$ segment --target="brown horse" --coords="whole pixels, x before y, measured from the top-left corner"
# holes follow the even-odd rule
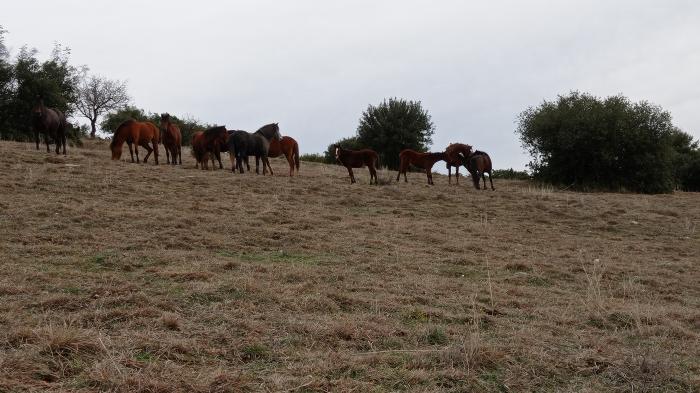
[[[208,171],[208,163],[210,155],[206,150],[204,144],[204,131],[197,131],[192,135],[191,144],[192,154],[196,160],[196,168],[201,167],[202,170],[207,169]],[[214,162],[212,158],[212,167],[214,166]]]
[[[172,156],[172,164],[176,166],[179,157],[179,164],[182,165],[181,156],[182,135],[179,127],[170,121],[170,116],[167,112],[161,115],[161,119],[160,123],[161,131],[160,137],[165,150],[167,163],[170,164],[171,162],[170,156]]]
[[[270,140],[270,144],[268,152],[268,157],[274,158],[283,154],[286,158],[290,166],[289,177],[293,176],[295,166],[298,175],[300,163],[298,142],[291,137],[285,136],[278,141],[275,139]]]
[[[452,166],[456,167],[456,181],[459,185],[459,167],[465,163],[466,158],[470,157],[472,153],[472,146],[464,144],[458,143],[452,143],[446,148],[445,152],[447,155],[446,163],[446,167],[448,171],[448,184],[451,184],[451,168]]]
[[[50,152],[49,143],[49,138],[53,139],[56,143],[55,152],[59,154],[61,144],[63,147],[63,154],[66,155],[66,137],[65,133],[66,125],[66,119],[63,113],[59,109],[45,107],[42,97],[37,97],[37,101],[32,110],[32,121],[35,135],[36,149],[39,150],[39,134],[44,134],[44,140],[46,145],[47,153]]]
[[[443,160],[447,161],[447,156],[445,152],[432,153],[422,153],[409,149],[403,149],[399,155],[400,159],[399,172],[397,176],[397,182],[403,173],[405,182],[407,182],[406,172],[411,164],[426,171],[428,182],[431,186],[433,184],[432,175],[432,166],[438,161]]]
[[[227,145],[228,133],[225,126],[214,126],[200,133],[201,135],[194,134],[193,137],[192,148],[196,158],[202,169],[208,169],[208,158],[211,158],[212,164],[212,169],[215,169],[214,159],[218,160],[220,169],[223,169],[220,154],[222,151],[226,151]]]
[[[483,179],[484,185],[483,189],[486,190],[486,179],[484,174],[488,173],[492,190],[496,190],[493,185],[491,172],[492,170],[492,163],[488,154],[477,150],[467,159],[465,165],[470,173],[476,189],[480,189],[479,182],[480,184],[480,179]]]
[[[113,160],[118,160],[121,158],[123,143],[127,142],[130,151],[132,163],[134,160],[134,152],[136,152],[136,162],[139,163],[138,150],[139,145],[145,148],[148,152],[143,161],[145,163],[153,151],[154,155],[155,165],[158,165],[158,156],[159,130],[152,122],[141,122],[131,119],[129,119],[120,124],[115,132],[110,145]],[[132,152],[132,142],[134,145],[134,150]],[[150,141],[152,147],[148,145]]]
[[[373,178],[376,185],[378,183],[376,170],[378,166],[379,156],[375,151],[368,149],[357,150],[357,151],[344,149],[338,145],[334,145],[336,159],[339,163],[347,168],[351,179],[351,184],[356,183],[352,168],[360,168],[366,165],[368,167],[370,174],[370,186],[372,183]]]

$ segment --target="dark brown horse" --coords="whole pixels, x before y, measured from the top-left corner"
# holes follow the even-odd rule
[[[208,163],[210,156],[212,159],[212,168],[214,164],[213,156],[208,153],[204,145],[204,131],[197,131],[192,135],[191,144],[192,154],[196,160],[196,168],[201,167],[202,170],[208,169]]]
[[[476,189],[480,189],[479,183],[481,179],[483,179],[484,185],[483,189],[486,189],[486,179],[484,174],[488,173],[492,190],[496,190],[493,185],[491,172],[492,170],[492,163],[488,153],[476,150],[466,161],[466,166],[471,175]]]
[[[194,134],[192,144],[193,152],[197,160],[201,165],[203,169],[208,169],[208,159],[211,158],[212,164],[212,169],[215,169],[214,159],[218,160],[220,169],[223,169],[220,155],[222,151],[226,151],[228,133],[225,126],[214,126],[200,133],[201,135]]]
[[[464,144],[458,143],[452,143],[446,148],[445,152],[447,155],[446,163],[446,167],[448,171],[448,184],[451,184],[451,168],[452,166],[456,167],[456,181],[459,185],[459,167],[464,164],[466,160],[472,153],[472,146]]]
[[[278,141],[273,138],[270,142],[268,153],[268,157],[274,158],[284,154],[289,164],[290,169],[289,172],[289,177],[293,176],[295,166],[298,175],[300,165],[299,150],[297,141],[288,136],[284,136]]]
[[[59,154],[61,144],[63,147],[63,154],[66,155],[66,137],[65,133],[66,125],[66,119],[64,115],[60,110],[53,108],[49,108],[45,106],[42,98],[38,96],[37,101],[32,110],[32,121],[35,135],[36,149],[39,150],[39,134],[44,134],[44,140],[46,145],[47,153],[50,152],[49,143],[49,139],[53,139],[56,145],[55,150],[56,154]]]
[[[141,122],[131,119],[129,119],[120,124],[115,132],[110,145],[113,160],[118,160],[121,158],[123,143],[126,142],[129,147],[132,162],[134,162],[134,150],[136,154],[136,162],[139,163],[138,150],[138,146],[142,146],[147,150],[147,154],[143,161],[145,164],[150,154],[154,153],[155,164],[158,165],[158,156],[159,130],[152,122]],[[132,152],[132,144],[134,144],[134,148]],[[148,145],[150,141],[152,147]]]
[[[169,113],[165,113],[161,115],[161,119],[160,123],[161,131],[160,138],[166,152],[166,159],[168,164],[171,164],[171,160],[170,158],[172,155],[172,164],[177,165],[179,157],[179,164],[182,165],[181,156],[182,139],[181,132],[178,126],[171,122]]]
[[[379,157],[377,153],[371,149],[353,150],[348,150],[344,149],[338,145],[334,145],[335,155],[337,161],[342,165],[346,167],[349,173],[352,184],[356,182],[352,168],[360,168],[366,165],[368,167],[370,174],[370,186],[373,179],[376,185],[378,183],[376,170],[378,166]]]
[[[428,184],[433,185],[432,174],[432,168],[437,161],[443,160],[447,161],[447,156],[445,152],[429,153],[422,153],[409,149],[403,149],[399,155],[400,159],[399,172],[397,176],[397,180],[398,182],[402,173],[406,183],[407,181],[406,173],[410,165],[412,165],[425,170],[428,180]]]

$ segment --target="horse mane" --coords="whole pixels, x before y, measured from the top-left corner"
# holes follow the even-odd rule
[[[279,131],[279,128],[278,123],[270,123],[259,128],[255,133],[262,134],[263,134],[263,132],[269,130],[267,129],[272,129],[274,133],[274,131]]]
[[[136,120],[132,119],[127,119],[120,124],[115,131],[112,138],[112,142],[110,143],[110,147],[112,148],[117,144],[116,140],[119,133],[122,128],[132,124],[136,122]]]

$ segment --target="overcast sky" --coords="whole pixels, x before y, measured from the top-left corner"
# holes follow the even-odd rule
[[[7,31],[6,44],[14,55],[24,43],[37,48],[41,59],[49,55],[55,41],[71,48],[71,64],[88,66],[92,73],[127,81],[134,105],[150,111],[192,116],[206,122],[226,125],[230,129],[254,130],[269,122],[279,122],[282,133],[298,139],[302,152],[322,152],[330,142],[354,134],[362,111],[390,96],[422,101],[436,127],[432,150],[442,150],[451,142],[464,142],[491,153],[495,168],[524,168],[529,160],[514,132],[517,114],[525,109],[575,89],[603,97],[621,93],[635,100],[647,100],[669,110],[680,128],[700,138],[700,1],[450,1],[366,0],[134,1],[9,1],[3,1],[0,23]]]

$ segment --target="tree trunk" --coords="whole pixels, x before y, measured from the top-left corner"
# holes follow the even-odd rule
[[[90,138],[93,139],[95,138],[96,130],[96,118],[95,120],[91,120],[91,129]]]

